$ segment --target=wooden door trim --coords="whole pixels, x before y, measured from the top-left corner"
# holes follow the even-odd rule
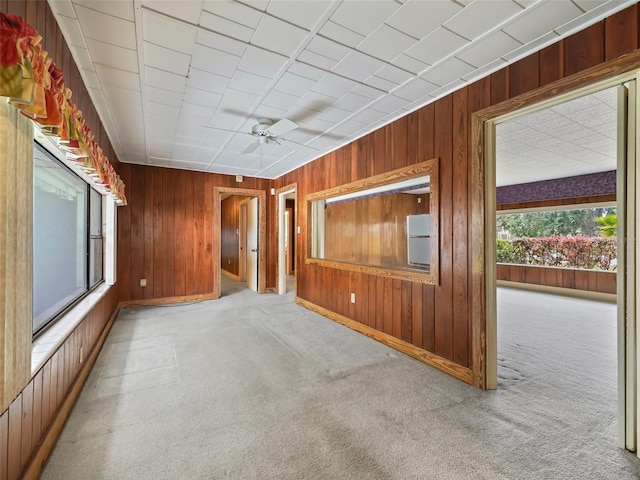
[[[275,233],[276,243],[276,292],[279,293],[280,277],[280,217],[281,214],[283,215],[284,210],[281,212],[280,201],[280,194],[294,190],[296,196],[295,200],[296,206],[294,213],[293,223],[294,225],[294,230],[298,224],[297,219],[299,207],[298,206],[298,194],[297,183],[292,183],[283,187],[276,189],[276,229]],[[294,290],[297,292],[297,272],[294,272],[295,282]],[[297,244],[295,250],[297,256],[299,246]],[[293,232],[294,239],[296,239],[297,232]],[[294,260],[296,266],[298,263]]]
[[[257,197],[259,202],[259,210],[258,215],[259,219],[258,258],[258,293],[266,293],[266,275],[267,271],[266,258],[266,192],[262,190],[215,186],[213,190],[213,211],[214,241],[212,247],[214,287],[213,293],[215,298],[220,298],[220,281],[221,269],[220,260],[221,248],[220,244],[221,240],[221,194],[226,193],[233,195],[240,195],[252,197]]]

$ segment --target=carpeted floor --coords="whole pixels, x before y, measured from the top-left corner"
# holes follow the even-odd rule
[[[640,477],[640,459],[616,447],[615,305],[503,289],[499,291],[500,389],[492,393],[478,390],[294,304],[291,292],[284,296],[254,294],[226,279],[221,300],[180,306],[133,308],[121,312],[44,473],[43,479],[444,479],[631,479]]]

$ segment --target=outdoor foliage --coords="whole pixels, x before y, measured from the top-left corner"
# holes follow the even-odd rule
[[[596,236],[601,234],[598,226],[599,218],[607,214],[613,213],[614,209],[610,208],[589,208],[583,209],[513,213],[497,214],[497,224],[498,230],[502,229],[517,237],[541,237],[555,235],[577,235]]]
[[[605,216],[594,219],[600,226],[600,235],[604,237],[612,237],[616,236],[617,230],[617,213],[611,213]]]
[[[589,269],[614,270],[616,254],[616,237],[598,237],[576,236],[567,237],[554,235],[543,237],[526,237],[509,240],[497,240],[497,261],[501,263],[511,263],[528,265],[553,266]]]

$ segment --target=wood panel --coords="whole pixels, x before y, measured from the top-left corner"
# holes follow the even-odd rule
[[[240,276],[239,265],[240,254],[239,245],[240,211],[240,202],[248,197],[234,195],[225,199],[221,203],[221,268],[226,271],[236,276]]]
[[[609,294],[616,294],[617,272],[608,271],[572,269],[529,265],[497,264],[497,276],[499,280],[552,287],[557,287]]]

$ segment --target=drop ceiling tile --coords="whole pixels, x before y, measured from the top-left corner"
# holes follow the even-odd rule
[[[367,85],[361,84],[353,88],[353,93],[364,96],[370,98],[374,100],[379,98],[384,95],[384,92],[379,89]]]
[[[185,86],[185,77],[181,75],[176,74],[157,69],[152,67],[146,66],[145,69],[145,84],[153,87],[166,89],[174,92],[183,93]]]
[[[438,89],[438,86],[420,78],[415,79],[410,81],[393,91],[393,95],[404,99],[410,102],[417,100],[431,94]]]
[[[301,28],[290,24],[276,18],[265,16],[264,15],[250,40],[252,44],[283,55],[290,56],[295,52],[306,37],[308,32]]]
[[[234,55],[202,45],[196,44],[193,50],[193,54],[191,58],[191,66],[197,69],[229,77],[232,77],[236,71],[236,69],[242,57]]]
[[[585,28],[585,25],[591,24],[598,20],[602,18],[602,12],[598,9],[594,9],[589,11],[570,21],[559,27],[555,28],[555,32],[562,36],[567,36],[571,34],[579,31]]]
[[[331,59],[337,61],[335,62],[342,60],[350,51],[350,49],[331,40],[319,36],[315,36],[309,43],[306,48],[307,50]]]
[[[248,46],[244,43],[212,32],[207,32],[203,30],[197,30],[196,41],[199,44],[213,48],[237,56],[243,56]]]
[[[331,132],[337,134],[348,136],[356,133],[368,127],[368,125],[353,120],[349,120],[342,123]]]
[[[190,161],[195,155],[197,147],[189,145],[182,145],[174,144],[171,156],[172,160],[185,161]]]
[[[316,118],[306,124],[305,129],[306,130],[316,131],[321,132],[325,132],[335,126],[335,122],[326,121]],[[304,142],[299,142],[302,143]]]
[[[316,118],[319,120],[327,121],[333,123],[334,125],[341,122],[345,120],[353,114],[353,112],[334,107],[330,107],[326,109],[320,114]]]
[[[458,58],[478,68],[483,66],[505,55],[522,46],[519,42],[515,40],[501,31],[498,31],[493,34],[479,41],[472,44],[463,51],[457,54]]]
[[[507,66],[507,63],[504,59],[500,58],[480,68],[474,70],[468,74],[463,76],[462,79],[466,82],[471,83],[475,81],[485,77]]]
[[[203,163],[207,164],[212,161],[219,152],[219,149],[209,148],[199,148],[194,157],[194,162]]]
[[[559,38],[555,31],[552,31],[539,37],[535,40],[528,43],[504,55],[503,58],[509,62],[512,62],[529,55],[534,52],[552,43],[556,42]]]
[[[104,0],[73,0],[73,3],[77,5],[81,5],[103,13],[133,22],[134,18],[133,3],[128,2]]]
[[[210,128],[205,128],[205,133],[201,141],[201,145],[205,147],[219,147],[226,143],[231,134],[231,133],[227,131],[214,129]]]
[[[391,65],[386,65],[386,66],[376,72],[375,71],[375,76],[389,81],[397,84],[398,85],[402,84],[414,77],[415,76],[411,73]]]
[[[319,34],[322,35],[339,43],[350,47],[354,47],[362,41],[365,36],[357,33],[331,21],[327,21],[324,26],[320,29]]]
[[[86,87],[91,88],[100,89],[101,87],[98,77],[95,71],[85,70],[81,70],[81,74],[83,78]]]
[[[364,83],[371,86],[388,93],[389,92],[398,86],[398,84],[373,75],[364,80]]]
[[[244,42],[248,42],[253,34],[254,30],[251,28],[210,13],[203,11],[201,14],[200,25],[208,29],[233,38],[240,40]]]
[[[475,69],[474,67],[456,58],[452,58],[431,69],[421,76],[424,79],[437,85],[444,86],[468,74]]]
[[[262,104],[274,107],[283,110],[288,110],[294,106],[300,99],[300,97],[282,92],[273,90],[267,94],[262,101]]]
[[[287,93],[301,97],[316,83],[316,81],[288,72],[286,72],[274,87],[274,90]]]
[[[325,14],[333,2],[328,0],[314,0],[301,2],[298,0],[278,0],[280,1],[270,2],[266,10],[268,13],[300,27],[310,30]]]
[[[138,57],[136,51],[120,47],[88,38],[87,43],[91,57],[94,63],[97,63],[118,69],[138,73]]]
[[[146,86],[146,100],[160,103],[173,106],[179,107],[183,100],[183,93],[174,92],[164,89],[148,86]]]
[[[180,112],[180,106],[172,106],[164,104],[151,101],[148,101],[146,105],[145,111],[149,113],[154,115],[165,116],[173,118],[177,118]]]
[[[389,114],[393,113],[407,105],[408,101],[405,99],[397,97],[393,95],[388,95],[373,104],[371,108],[378,111]],[[355,116],[354,119],[358,120]]]
[[[372,102],[373,99],[350,92],[345,95],[335,102],[334,106],[351,112],[355,112],[365,107]]]
[[[540,3],[527,10],[516,19],[508,24],[503,30],[508,34],[519,41],[526,44],[551,31],[555,27],[560,26],[581,15],[582,11],[572,2],[552,1],[553,2]],[[553,19],[552,24],[547,19]]]
[[[236,2],[227,0],[205,0],[203,6],[203,10],[214,14],[250,28],[255,29],[259,24],[262,14],[254,9]]]
[[[332,59],[315,53],[308,50],[305,50],[296,57],[299,62],[303,62],[323,70],[331,70],[338,62]]]
[[[408,1],[389,18],[386,23],[399,30],[418,39],[422,39],[450,18],[461,10],[461,6],[449,0],[439,0],[435,1]]]
[[[147,66],[175,74],[183,77],[182,83],[188,72],[191,56],[153,44],[144,41],[144,61]]]
[[[103,87],[108,85],[140,91],[140,78],[138,74],[121,70],[98,64],[95,66],[98,76]]]
[[[447,95],[457,90],[467,83],[461,79],[456,79],[442,87],[432,92],[431,95],[434,98],[439,98]]]
[[[575,3],[581,8],[586,11],[588,11],[594,9],[603,5],[609,3],[609,0],[574,0],[574,4]]]
[[[172,0],[142,0],[143,6],[148,7],[152,9],[157,10],[176,18],[187,21],[193,24],[198,24],[203,3],[201,0],[193,0],[176,2]]]
[[[77,46],[72,49],[72,54],[78,68],[88,71],[94,71],[94,65],[88,50],[85,48],[77,47]]]
[[[298,101],[297,106],[313,110],[320,112],[333,104],[336,100],[336,98],[324,95],[311,91],[309,91]]]
[[[298,62],[295,62],[289,67],[288,72],[311,80],[317,81],[324,77],[325,73],[324,71],[315,67]]]
[[[377,110],[371,109],[373,108],[369,108],[355,115],[350,119],[356,121],[370,125],[380,121],[383,116],[383,113]]]
[[[56,16],[61,15],[72,18],[76,18],[75,10],[73,9],[73,5],[70,1],[66,0],[49,0],[48,2],[50,6],[52,11]]]
[[[416,44],[417,40],[387,25],[383,24],[361,42],[357,47],[357,49],[368,54],[385,61],[390,61],[403,52]]]
[[[336,98],[341,97],[353,89],[357,85],[354,81],[332,74],[327,74],[310,89],[314,92]]]
[[[229,88],[224,94],[221,103],[222,108],[231,108],[236,111],[240,111],[244,115],[252,108],[259,98],[259,96],[251,93],[243,92]]]
[[[158,14],[147,10],[142,10],[142,34],[145,41],[177,51],[188,54],[192,53],[195,40],[198,32],[196,27],[184,23]],[[171,35],[166,34],[171,31]]]
[[[56,19],[60,26],[61,30],[64,34],[64,38],[70,46],[74,46],[86,48],[85,38],[79,23],[75,16],[72,18],[65,16],[58,15]]]
[[[162,143],[164,142],[149,142],[149,156],[158,157],[169,157],[171,153],[172,147],[173,144],[168,142]]]
[[[189,103],[196,104],[208,107],[217,107],[222,99],[222,94],[213,92],[205,91],[197,88],[187,87],[184,94],[183,101]]]
[[[284,67],[288,60],[286,57],[257,48],[258,47],[249,46],[246,51],[241,62],[238,67],[241,70],[258,75],[261,75],[267,77],[275,77]]]
[[[288,118],[292,120],[297,122],[295,119],[291,118],[287,115],[287,111],[266,105],[262,104],[254,111],[253,116],[255,119],[260,118],[269,118],[273,119]]]
[[[444,25],[447,29],[451,30],[468,39],[473,40],[479,37],[496,26],[499,25],[522,12],[524,8],[510,0],[498,1],[482,1],[478,0],[471,3],[459,12],[453,17],[445,22]]]
[[[333,72],[358,81],[362,81],[384,66],[384,63],[381,61],[358,52],[351,52],[340,62],[332,69]]]
[[[430,65],[426,63],[420,61],[416,59],[405,54],[402,54],[397,57],[391,61],[392,64],[400,68],[408,71],[414,74],[419,74],[428,68]]]
[[[280,118],[284,117],[293,121],[300,125],[304,125],[313,119],[316,118],[320,111],[315,109],[311,109],[303,107],[296,105],[282,115],[276,116],[276,118]],[[258,113],[258,110],[255,112]]]
[[[108,15],[77,5],[75,9],[82,28],[83,34],[85,38],[90,38],[133,50],[136,48],[135,28],[134,23]]]
[[[230,82],[229,86],[232,88],[249,93],[261,94],[266,91],[267,87],[272,83],[272,79],[237,70]]]
[[[417,44],[404,53],[431,66],[447,57],[451,54],[469,43],[467,40],[443,28],[437,28]]]
[[[362,0],[355,2],[343,2],[333,14],[330,18],[334,22],[355,32],[361,35],[366,36],[373,32],[376,28],[398,9],[399,5],[395,2],[391,0]]]
[[[214,74],[193,68],[191,68],[187,80],[187,86],[198,89],[220,94],[224,94],[230,81],[230,78]]]

